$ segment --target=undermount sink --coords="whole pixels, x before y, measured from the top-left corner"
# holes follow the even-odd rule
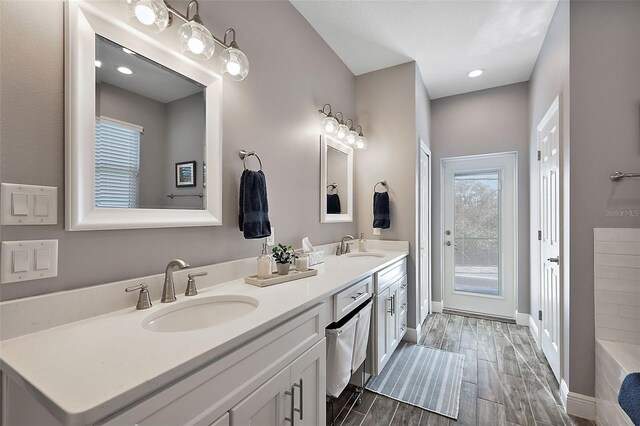
[[[373,258],[371,257],[380,258],[385,256],[385,255],[381,253],[371,252],[355,252],[351,253],[347,253],[346,256],[349,257],[356,257]]]
[[[231,296],[213,296],[195,299],[184,302],[173,304],[164,308],[145,318],[142,324],[145,329],[157,332],[174,332],[189,331],[207,328],[233,321],[250,313],[258,307],[258,300],[247,296],[229,295]]]

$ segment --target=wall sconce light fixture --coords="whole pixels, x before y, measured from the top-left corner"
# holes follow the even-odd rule
[[[336,116],[340,115],[340,122],[332,114],[330,104],[326,104],[317,112],[324,116],[321,127],[323,132],[326,134],[333,135],[342,142],[357,149],[366,149],[367,141],[362,132],[362,126],[358,125],[354,127],[354,123],[352,119],[343,120],[343,114],[337,111]],[[358,127],[361,130],[358,132]]]
[[[223,40],[216,38],[204,25],[199,15],[199,4],[197,0],[191,0],[187,7],[186,15],[182,14],[163,0],[126,0],[128,7],[131,21],[139,28],[152,32],[159,33],[172,25],[174,18],[180,19],[183,23],[178,30],[178,35],[182,53],[191,58],[199,60],[206,60],[211,58],[217,44],[225,48],[221,54],[222,68],[222,74],[233,80],[242,80],[248,75],[249,67],[249,62],[245,54],[239,49],[235,39],[235,31],[232,27],[226,31]],[[228,45],[226,39],[228,34],[232,34],[232,39]],[[195,13],[191,15],[192,7],[195,7]]]

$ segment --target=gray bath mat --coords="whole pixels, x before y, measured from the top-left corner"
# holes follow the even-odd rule
[[[366,386],[368,390],[457,420],[464,363],[464,355],[402,342],[391,357],[381,374],[371,379]]]

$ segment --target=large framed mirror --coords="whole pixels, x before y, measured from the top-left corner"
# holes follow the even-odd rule
[[[339,141],[328,135],[321,135],[321,142],[320,217],[321,223],[353,222],[353,148]]]
[[[168,39],[148,36],[117,18],[122,8],[104,9],[110,2],[89,3],[81,0],[69,0],[66,4],[66,224],[68,230],[82,230],[206,226],[222,225],[222,197],[221,163],[222,141],[222,77],[208,68],[206,63],[198,63],[181,55]]]

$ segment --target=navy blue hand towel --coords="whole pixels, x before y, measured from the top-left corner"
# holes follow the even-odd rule
[[[255,239],[264,238],[271,235],[271,228],[268,213],[268,204],[266,182],[266,178],[262,170],[258,171],[244,170],[241,177],[239,203],[239,228],[244,234],[245,239]]]
[[[623,381],[619,392],[618,399],[619,404],[635,425],[640,426],[640,372],[635,372],[637,373],[628,374]]]
[[[373,203],[373,215],[374,213],[373,228],[389,229],[390,225],[390,205],[389,196],[388,192],[374,192]]]
[[[327,214],[340,214],[341,210],[340,199],[338,194],[327,194]]]

